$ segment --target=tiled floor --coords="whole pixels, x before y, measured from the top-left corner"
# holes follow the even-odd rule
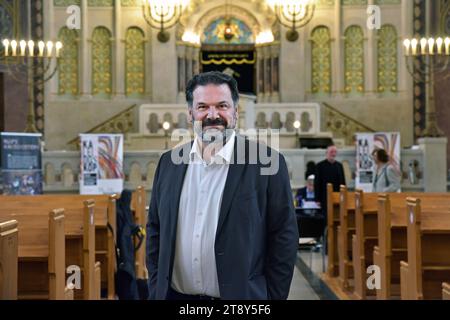
[[[322,254],[319,252],[313,252],[312,257],[309,250],[298,250],[298,260],[294,270],[294,274],[288,299],[291,300],[308,300],[331,299],[335,299],[334,295],[324,286],[320,279],[320,273],[322,273]],[[311,263],[312,268],[309,267]]]

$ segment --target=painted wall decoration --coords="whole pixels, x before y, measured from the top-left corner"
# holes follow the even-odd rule
[[[124,175],[123,166],[123,135],[119,134],[81,134],[81,164],[80,187],[80,194],[105,194],[120,193],[123,188]]]
[[[207,44],[250,44],[254,43],[254,37],[252,32],[250,28],[242,21],[234,17],[229,20],[229,23],[234,37],[230,40],[225,39],[225,30],[227,26],[227,20],[224,18],[220,18],[213,21],[204,31],[202,43]]]

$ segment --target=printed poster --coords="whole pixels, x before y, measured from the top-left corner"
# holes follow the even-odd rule
[[[123,135],[119,134],[80,134],[81,150],[81,164],[80,187],[80,194],[106,194],[121,193],[123,188],[124,175],[123,170]]]
[[[396,132],[391,133],[382,132],[378,133],[358,133],[356,136],[356,180],[355,187],[364,191],[365,192],[372,192],[373,188],[373,183],[376,172],[376,166],[372,156],[373,149],[385,149],[389,156],[389,162],[396,170],[399,175],[401,175],[400,160],[400,154],[401,150],[400,145],[400,133]]]
[[[4,195],[38,195],[43,193],[43,178],[42,165],[41,134],[15,133],[4,132],[0,134],[1,172],[1,176]]]

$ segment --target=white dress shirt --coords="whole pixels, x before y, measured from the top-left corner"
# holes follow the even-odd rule
[[[220,297],[214,249],[216,232],[224,189],[231,159],[233,154],[235,141],[235,132],[226,143],[212,158],[208,165],[203,159],[199,138],[195,139],[190,152],[190,160],[185,177],[180,198],[175,255],[171,285],[174,290],[183,294],[196,295],[205,295],[215,297]]]

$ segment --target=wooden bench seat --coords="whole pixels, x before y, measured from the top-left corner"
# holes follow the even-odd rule
[[[450,284],[448,283],[443,283],[442,286],[442,296],[443,300],[450,300]]]
[[[351,244],[353,235],[355,232],[355,192],[348,192],[346,186],[341,185],[340,189],[339,202],[340,200],[339,210],[340,224],[338,228],[338,247],[339,269],[339,282],[342,289],[346,290],[350,288],[350,284],[349,280],[354,278],[353,277],[352,248]]]
[[[12,218],[17,221],[19,225],[18,246],[18,260],[17,297],[20,299],[31,297],[42,299],[65,299],[65,256],[64,233],[64,209],[57,209],[50,211],[40,211],[28,208],[24,209],[19,208],[15,209],[4,209],[2,205],[0,209],[0,219]]]
[[[0,217],[0,300],[17,300],[18,266],[18,222],[15,220],[11,220],[7,221]]]
[[[2,207],[12,209],[19,207],[25,209],[38,207],[49,210],[55,207],[60,207],[65,209],[66,226],[66,237],[68,240],[82,236],[83,226],[83,221],[79,215],[83,211],[82,202],[90,199],[95,201],[94,211],[96,260],[100,262],[104,269],[101,274],[102,286],[107,292],[108,299],[115,299],[115,283],[114,276],[116,268],[115,243],[116,225],[116,195],[61,195],[20,196],[0,196]]]
[[[408,249],[407,262],[402,261],[401,266],[401,298],[414,300],[429,299],[441,299],[442,295],[442,281],[450,278],[450,203],[444,210],[439,211],[437,207],[437,201],[432,202],[433,209],[429,213],[427,208],[421,206],[422,199],[408,198],[406,215],[407,223],[407,245]]]

